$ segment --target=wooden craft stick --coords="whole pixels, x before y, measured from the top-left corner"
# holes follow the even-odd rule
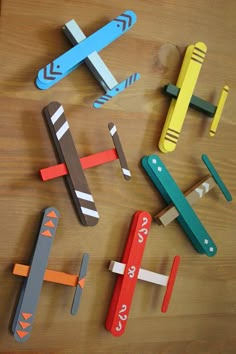
[[[194,47],[193,45],[189,45],[186,50],[186,52],[184,58],[179,75],[176,86],[180,88],[182,86],[185,76],[188,67],[190,62],[192,53],[193,53]],[[163,144],[164,138],[167,132],[169,124],[170,124],[171,118],[175,108],[176,102],[176,100],[172,99],[169,108],[165,122],[160,139],[159,143],[159,147],[162,152],[169,152],[167,151],[166,151]]]
[[[79,278],[78,275],[74,275],[62,272],[46,269],[45,271],[43,280],[46,281],[64,285],[75,287],[77,286]],[[13,274],[19,276],[28,277],[30,272],[30,266],[19,264],[15,264],[13,270]]]
[[[180,257],[175,255],[171,270],[170,275],[168,280],[166,292],[164,297],[161,310],[163,313],[167,312],[170,301],[171,296],[173,291],[173,288],[175,283],[176,277],[180,262]]]
[[[194,95],[192,95],[189,105],[192,108],[200,112],[205,114],[209,117],[214,117],[217,107],[209,102],[198,97]],[[169,84],[164,87],[164,93],[175,99],[177,98],[180,91],[180,88],[172,84]]]
[[[101,85],[104,89],[106,93],[96,100],[93,104],[94,108],[99,108],[109,101],[109,100],[117,95],[131,85],[140,78],[140,73],[135,73],[121,83],[118,83],[99,55],[97,52],[94,52],[85,59],[85,62],[90,70],[94,75],[97,80]],[[84,34],[78,25],[73,19],[64,26],[63,30],[65,34],[74,46],[79,43],[86,38]]]
[[[48,167],[49,168],[40,169],[39,173],[42,180],[43,181],[45,181],[60,177],[64,176],[68,174],[68,170],[65,163],[61,163],[56,165]]]
[[[155,272],[150,271],[140,268],[138,274],[138,279],[141,280],[153,283],[159,285],[166,286],[168,281],[168,276],[163,275]],[[111,261],[110,263],[109,270],[117,274],[123,275],[125,271],[126,265],[122,263],[114,261]]]
[[[86,253],[85,253],[82,258],[82,259],[79,276],[77,285],[71,309],[71,314],[73,315],[77,314],[79,306],[80,300],[82,293],[82,291],[84,287],[85,279],[87,271],[88,263],[89,259],[89,255]]]
[[[158,156],[153,154],[148,157],[144,157],[142,160],[142,165],[147,173],[151,180],[160,192],[165,200],[168,204],[173,203],[178,211],[180,215],[177,219],[180,224],[188,236],[194,246],[199,253],[204,253],[208,256],[212,256],[216,254],[217,248],[210,236],[207,232],[192,208],[168,171]]]
[[[37,87],[41,89],[47,89],[51,87],[67,75],[81,64],[90,54],[94,52],[98,52],[107,46],[131,28],[136,21],[136,16],[134,12],[130,11],[125,11],[125,12],[91,35],[56,59],[45,67],[39,70],[36,82]]]
[[[102,152],[96,153],[92,155],[80,158],[80,162],[83,170],[100,165],[106,163],[110,162],[114,160],[118,159],[118,156],[115,148],[108,150]],[[62,176],[67,175],[68,171],[65,163],[62,163],[57,165],[42,169],[39,172],[42,180],[44,181],[56,178]]]
[[[88,226],[93,226],[97,224],[99,217],[94,201],[86,180],[73,140],[72,136],[70,132],[69,125],[66,119],[62,105],[57,102],[53,102],[44,108],[44,114],[59,158],[60,162],[65,163],[69,173],[65,177],[71,194],[74,201],[74,205],[82,223]]]
[[[192,205],[213,188],[216,184],[213,178],[209,176],[207,176],[204,178],[199,182],[184,193],[184,195],[189,203],[191,205]],[[179,214],[176,208],[173,204],[172,204],[167,207],[157,214],[153,216],[153,218],[157,223],[161,225],[166,226],[169,224],[179,216]]]
[[[127,181],[128,180],[131,178],[131,173],[129,169],[122,147],[117,130],[115,125],[113,124],[115,123],[110,122],[108,125],[108,126],[114,145],[116,149],[117,154],[119,158],[120,163],[124,177]]]
[[[170,106],[161,136],[160,140],[159,147],[162,152],[169,152],[174,150],[176,146],[179,136],[188,108],[191,99],[205,56],[207,49],[206,45],[201,42],[197,42],[194,47],[190,46],[187,50],[186,58],[184,60],[183,65],[183,69],[180,74],[181,89],[177,98],[175,102]]]
[[[224,86],[224,87],[221,94],[217,107],[216,112],[214,116],[214,118],[211,125],[209,133],[210,136],[214,136],[216,132],[218,126],[222,113],[226,100],[228,96],[229,91],[229,87],[228,86]]]
[[[220,189],[224,196],[227,201],[232,201],[232,197],[229,191],[218,173],[215,168],[206,154],[202,154],[202,159],[212,176],[214,180]]]
[[[146,212],[136,212],[134,216],[124,254],[122,259],[122,263],[126,264],[124,275],[119,275],[116,283],[108,313],[106,321],[106,328],[115,336],[119,336],[123,334],[125,330],[136,284],[144,250],[148,234],[151,224],[151,216]]]
[[[115,87],[118,83],[104,62],[98,53],[95,51],[88,56],[85,60],[85,64],[87,65],[89,69],[94,75],[97,80],[102,86],[106,91],[110,90]],[[76,45],[86,38],[83,32],[75,20],[70,20],[72,21],[67,22],[62,29],[65,34],[72,44],[72,45]]]
[[[56,231],[59,217],[59,213],[57,209],[52,207],[44,210],[41,225],[39,232],[38,238],[34,252],[28,277],[25,280],[22,288],[20,297],[13,321],[12,331],[17,342],[24,342],[29,338],[32,328],[34,318],[43,282],[45,270],[48,262],[48,258]]]
[[[99,108],[109,101],[109,100],[117,95],[121,92],[123,91],[130,86],[135,82],[140,79],[140,74],[136,72],[123,81],[118,84],[113,88],[105,92],[107,93],[103,95],[96,100],[93,105],[95,109],[96,108]]]

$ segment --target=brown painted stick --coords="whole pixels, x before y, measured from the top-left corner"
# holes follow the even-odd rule
[[[190,204],[191,205],[198,201],[200,198],[213,188],[216,184],[213,178],[209,176],[207,176],[204,178],[187,191],[183,194],[187,197],[186,198]],[[160,225],[166,226],[179,216],[179,214],[177,210],[173,204],[171,204],[153,217],[154,221],[155,221]]]

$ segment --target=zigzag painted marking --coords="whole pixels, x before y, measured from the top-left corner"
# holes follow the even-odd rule
[[[121,16],[123,16],[127,18],[128,18],[128,22],[129,20],[128,24],[129,28],[130,27],[132,23],[132,17],[129,15],[123,13]]]
[[[52,76],[46,76],[48,75],[47,72],[48,67],[49,69],[49,74],[52,75],[60,75],[63,73],[61,72],[54,71],[54,64],[53,62],[51,63],[44,68],[44,79],[47,80],[54,80],[57,78]]]
[[[122,29],[122,31],[125,31],[128,25],[129,28],[132,24],[132,18],[131,16],[126,14],[123,14],[118,17],[119,18],[114,19],[114,21],[119,22],[121,22],[123,24]],[[121,17],[125,17],[125,19],[121,19]],[[127,24],[127,20],[128,18],[128,22]]]
[[[104,102],[97,100],[93,103],[95,104],[102,105],[106,102]]]
[[[124,20],[114,19],[114,21],[119,22],[121,22],[123,24],[122,29],[122,31],[124,31],[126,27],[126,22]]]

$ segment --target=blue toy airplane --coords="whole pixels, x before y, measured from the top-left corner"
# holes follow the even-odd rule
[[[94,102],[94,107],[98,108],[139,79],[140,77],[140,73],[135,73],[125,80],[120,83],[117,82],[98,54],[98,52],[107,46],[126,32],[133,26],[136,21],[136,16],[134,12],[130,11],[125,11],[125,12],[91,35],[86,38],[80,28],[74,20],[69,21],[62,29],[74,46],[73,48],[69,50],[39,71],[36,81],[36,86],[41,89],[45,90],[51,87],[79,66],[81,63],[85,62],[107,93]]]

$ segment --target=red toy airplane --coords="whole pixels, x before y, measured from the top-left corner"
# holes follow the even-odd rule
[[[167,312],[168,307],[176,276],[180,260],[179,256],[175,256],[172,266],[171,272],[169,277],[156,273],[147,271],[140,268],[143,254],[145,246],[152,220],[150,214],[144,211],[137,211],[134,216],[126,246],[122,260],[122,263],[112,261],[109,269],[119,274],[117,282],[113,294],[106,321],[106,329],[111,332],[114,336],[120,336],[124,333],[126,326],[134,292],[137,280],[140,279],[152,282],[156,284],[167,286],[166,294],[165,295],[162,306],[162,312]]]

